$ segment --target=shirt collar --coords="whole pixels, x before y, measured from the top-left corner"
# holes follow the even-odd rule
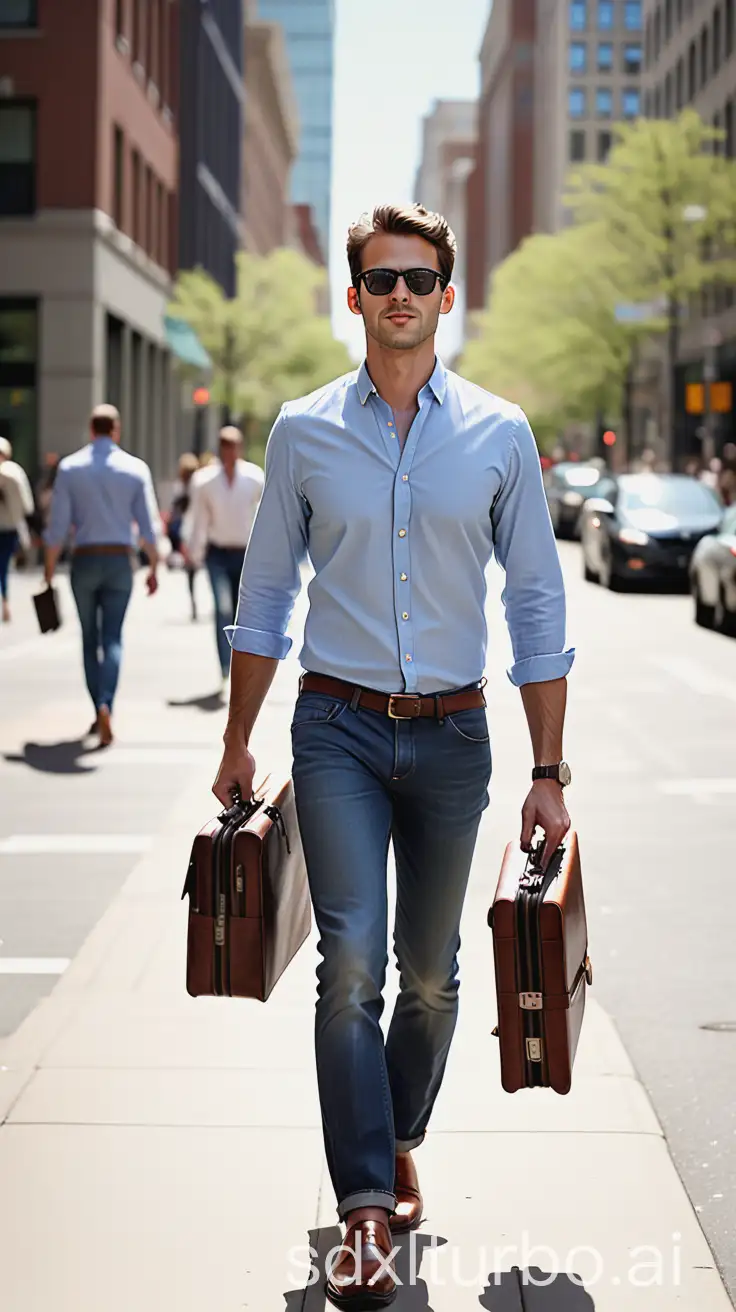
[[[442,404],[445,397],[447,386],[447,372],[441,360],[437,355],[435,362],[435,367],[428,381],[427,385],[431,390],[437,401]],[[356,383],[361,405],[365,406],[369,396],[377,391],[368,371],[366,362],[364,360],[358,372]]]

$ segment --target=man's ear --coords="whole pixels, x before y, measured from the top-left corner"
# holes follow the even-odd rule
[[[448,285],[443,293],[441,308],[440,313],[445,314],[449,313],[453,307],[455,300],[455,291],[454,286]]]
[[[349,286],[347,293],[347,300],[348,306],[352,313],[358,315],[362,314],[360,303],[359,293],[354,286]]]

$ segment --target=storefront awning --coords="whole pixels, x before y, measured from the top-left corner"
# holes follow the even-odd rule
[[[184,363],[199,369],[208,370],[212,369],[212,362],[193,328],[186,322],[171,316],[164,317],[165,334],[171,351]]]

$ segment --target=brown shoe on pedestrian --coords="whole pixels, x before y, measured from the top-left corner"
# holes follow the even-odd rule
[[[384,1223],[374,1220],[362,1219],[347,1227],[340,1255],[328,1274],[324,1289],[330,1302],[338,1308],[352,1309],[356,1312],[369,1312],[389,1306],[396,1299],[397,1281],[390,1256],[393,1247],[389,1230]]]
[[[101,747],[107,747],[113,742],[114,738],[112,728],[110,711],[108,707],[103,706],[98,709],[97,730],[99,735]]]
[[[400,1233],[412,1230],[418,1227],[422,1219],[423,1209],[423,1201],[419,1186],[417,1172],[410,1152],[401,1153],[397,1152],[395,1160],[395,1177],[394,1192],[396,1196],[396,1207],[390,1218],[390,1228],[393,1233]]]
[[[7,600],[3,600],[2,605],[2,619],[3,623],[10,623],[12,618],[9,604]]]

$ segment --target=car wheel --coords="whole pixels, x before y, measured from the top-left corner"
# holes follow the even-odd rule
[[[696,625],[708,629],[712,629],[715,623],[716,607],[705,604],[701,597],[697,580],[693,580],[692,588],[695,606],[695,621]]]
[[[730,610],[727,606],[727,601],[725,588],[721,587],[720,602],[720,622],[719,627],[721,632],[728,636],[736,637],[736,611]]]
[[[583,552],[583,568],[584,578],[586,582],[597,584],[600,582],[599,576],[595,571],[591,569],[588,563],[587,558]]]
[[[602,586],[610,591],[617,592],[625,591],[625,582],[621,577],[614,569],[610,557],[604,559],[602,567],[599,575]]]

